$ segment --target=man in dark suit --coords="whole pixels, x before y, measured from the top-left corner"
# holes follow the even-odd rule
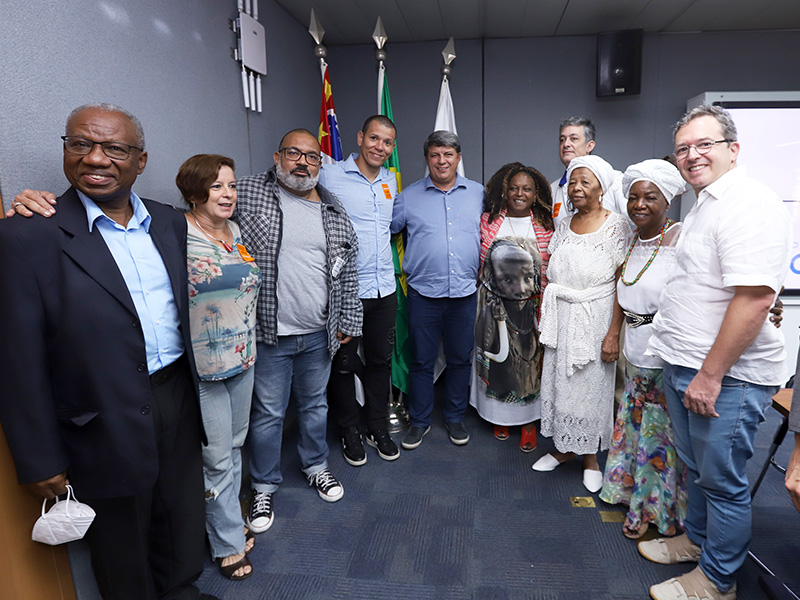
[[[0,222],[0,313],[4,317],[0,354],[4,377],[0,401],[0,417],[15,463],[19,482],[46,499],[62,493],[71,482],[78,498],[93,507],[98,515],[86,535],[99,588],[105,600],[192,600],[203,597],[192,583],[202,571],[204,555],[204,509],[201,452],[202,432],[189,333],[185,238],[187,224],[182,214],[168,206],[139,198],[130,189],[148,161],[140,121],[119,107],[101,104],[79,107],[68,117],[64,139],[64,173],[72,186],[58,199],[59,212],[52,218],[13,219]]]

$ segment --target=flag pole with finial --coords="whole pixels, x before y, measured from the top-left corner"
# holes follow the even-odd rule
[[[325,59],[327,55],[327,49],[322,43],[325,32],[316,16],[314,9],[311,9],[309,31],[316,43],[314,50],[315,56],[319,59],[322,79],[322,94],[320,120],[318,137],[324,162],[328,164],[342,160],[343,155],[331,87],[327,63]]]
[[[383,92],[385,73],[384,61],[386,60],[386,53],[383,48],[388,39],[380,15],[377,19],[376,25],[372,37],[375,42],[377,49],[375,56],[378,63],[378,95],[377,99],[378,105],[378,113],[383,114],[382,110]]]
[[[445,130],[457,135],[457,131],[453,103],[449,83],[449,77],[452,69],[450,65],[456,57],[453,37],[450,37],[447,44],[441,54],[442,54],[444,64],[441,68],[442,79],[434,126],[434,130]],[[463,158],[459,163],[457,169],[459,175],[465,176]]]
[[[391,374],[393,386],[401,393],[392,395],[389,402],[389,431],[395,434],[409,426],[409,417],[403,398],[408,391],[408,378],[411,359],[410,341],[408,329],[407,288],[406,277],[402,270],[402,263],[404,251],[402,237],[399,233],[392,236],[391,249],[397,284],[397,307],[395,323],[395,343],[393,349]],[[382,20],[379,16],[372,37],[377,47],[375,55],[378,65],[378,113],[394,120],[385,67],[386,54],[384,47],[388,39]],[[398,192],[402,190],[402,186],[397,143],[384,166],[396,175]]]

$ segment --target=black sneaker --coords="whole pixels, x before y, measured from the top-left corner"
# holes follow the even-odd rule
[[[353,466],[359,466],[364,465],[367,461],[366,453],[363,447],[361,436],[356,427],[349,427],[344,429],[342,436],[343,454],[346,461]]]
[[[367,434],[366,441],[372,448],[376,448],[380,457],[385,460],[390,461],[396,460],[399,456],[400,452],[395,443],[390,436],[387,430],[385,429]]]
[[[335,502],[342,498],[343,494],[343,488],[340,482],[330,473],[328,468],[315,474],[306,476],[310,485],[312,485],[317,489],[318,493],[322,499],[328,502]]]
[[[401,444],[404,449],[411,450],[417,448],[421,443],[423,437],[430,431],[430,425],[423,429],[423,428],[411,426],[402,441]]]
[[[267,531],[273,523],[274,519],[274,513],[272,507],[272,493],[253,490],[253,496],[247,520],[249,529],[254,533],[261,533]]]
[[[464,423],[446,423],[445,425],[448,432],[450,441],[456,445],[466,445],[469,441],[470,437],[463,424]]]

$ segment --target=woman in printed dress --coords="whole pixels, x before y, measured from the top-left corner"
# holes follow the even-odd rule
[[[625,388],[617,413],[612,441],[607,458],[601,499],[612,504],[622,503],[629,506],[623,526],[623,535],[633,539],[641,537],[652,522],[664,536],[682,532],[686,508],[686,471],[675,450],[671,424],[664,396],[662,375],[663,361],[645,353],[651,330],[651,322],[658,309],[659,298],[674,262],[675,250],[682,225],[666,217],[670,202],[685,190],[685,183],[677,168],[665,160],[651,159],[628,167],[623,177],[623,192],[628,199],[627,211],[636,228],[617,285],[617,301],[625,315]]]
[[[540,416],[539,396],[542,350],[538,340],[538,322],[541,293],[547,282],[546,272],[549,255],[547,249],[553,230],[550,187],[545,177],[535,169],[515,162],[503,166],[486,185],[486,210],[481,219],[481,260],[480,283],[475,335],[476,344],[475,367],[471,389],[471,403],[483,418],[494,425],[494,436],[503,441],[509,438],[509,426],[521,426],[520,449],[528,453],[536,447],[537,435],[534,423]]]
[[[191,338],[200,381],[199,391],[202,417],[208,443],[203,449],[206,508],[206,526],[212,554],[224,576],[234,580],[244,579],[252,574],[252,566],[246,553],[253,547],[254,537],[244,526],[238,498],[241,480],[241,449],[247,433],[254,378],[252,367],[256,358],[255,329],[255,306],[261,282],[260,271],[242,242],[238,226],[231,220],[237,200],[233,161],[225,156],[204,154],[190,157],[180,168],[175,181],[190,209],[186,216],[188,224],[187,243]]]

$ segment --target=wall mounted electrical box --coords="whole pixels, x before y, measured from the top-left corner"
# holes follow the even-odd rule
[[[246,68],[265,76],[267,72],[267,65],[265,31],[264,26],[244,11],[239,14],[239,58]]]

